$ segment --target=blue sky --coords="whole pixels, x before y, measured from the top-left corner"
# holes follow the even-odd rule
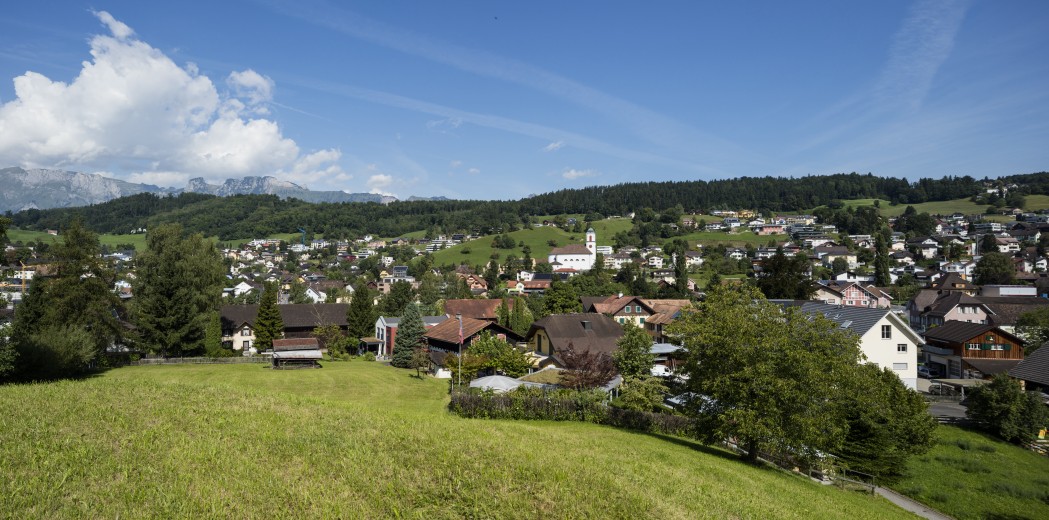
[[[993,176],[1049,170],[1049,1],[784,2],[606,1],[545,2],[346,2],[263,0],[144,2],[100,1],[20,2],[5,6],[0,28],[0,165],[55,168],[99,173],[133,181],[180,187],[194,176],[215,182],[246,175],[272,175],[317,189],[465,198],[508,199],[562,188],[650,180],[704,180],[748,176],[798,176],[853,171],[914,179],[950,175]]]

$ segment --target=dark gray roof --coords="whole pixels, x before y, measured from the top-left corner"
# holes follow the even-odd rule
[[[948,320],[941,325],[927,329],[924,334],[927,341],[932,340],[951,343],[964,343],[973,338],[981,335],[993,329],[997,329],[997,332],[1010,338],[1022,345],[1022,341],[1010,334],[1004,332],[993,324],[984,324],[964,322],[953,320]]]
[[[1021,360],[993,359],[965,358],[964,362],[986,375],[994,375],[1000,373],[1007,372],[1016,367]]]
[[[862,336],[890,312],[888,309],[835,305],[818,302],[807,302],[801,306],[801,311],[809,314],[818,313],[837,323],[843,328],[849,329]]]
[[[995,315],[991,318],[994,323],[998,325],[1010,326],[1015,324],[1020,315],[1038,309],[1043,306],[1049,305],[1049,299],[1032,296],[1012,296],[990,297],[980,296],[975,298],[986,305]]]
[[[1049,387],[1049,342],[1028,355],[1016,366],[1009,371],[1010,376],[1044,386]]]

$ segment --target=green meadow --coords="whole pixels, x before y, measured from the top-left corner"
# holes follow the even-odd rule
[[[883,499],[829,487],[777,469],[749,466],[729,453],[685,439],[640,433],[585,423],[490,421],[459,418],[447,412],[447,383],[372,362],[329,362],[320,370],[274,371],[259,365],[206,365],[127,367],[82,380],[0,387],[0,518],[646,518],[675,519],[716,518],[913,518]]]
[[[937,443],[931,451],[924,455],[910,459],[907,478],[893,486],[896,490],[958,519],[1049,519],[1049,458],[982,434],[950,426],[941,426],[937,431]]]

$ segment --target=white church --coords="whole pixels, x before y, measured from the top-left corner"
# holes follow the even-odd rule
[[[572,244],[562,247],[553,248],[548,256],[548,261],[555,271],[559,269],[574,269],[578,271],[587,271],[594,267],[596,256],[596,233],[592,227],[587,229],[586,234],[585,245],[576,244]]]

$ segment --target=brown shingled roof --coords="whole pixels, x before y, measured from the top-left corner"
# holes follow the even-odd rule
[[[464,315],[462,319],[463,337],[465,341],[485,330],[489,330],[493,334],[505,334],[508,341],[514,342],[522,340],[520,335],[492,321],[470,318]],[[459,321],[453,318],[444,321],[426,331],[424,337],[430,340],[447,344],[457,345],[459,340]]]
[[[569,255],[573,254],[580,255],[591,255],[593,254],[584,244],[570,244],[565,246],[553,248],[550,254],[553,255]]]
[[[618,349],[617,341],[623,334],[623,329],[615,320],[599,313],[573,313],[567,314],[550,315],[533,323],[526,337],[529,341],[538,330],[545,330],[552,344],[556,358],[558,350],[564,350],[571,344],[576,351],[584,351],[589,350],[593,352],[610,354]],[[589,322],[589,328],[584,328],[584,322]]]

